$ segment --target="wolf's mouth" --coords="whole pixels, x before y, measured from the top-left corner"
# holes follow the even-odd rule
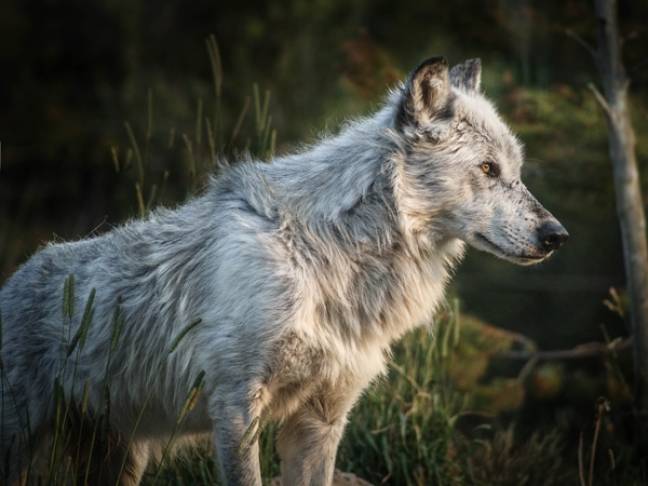
[[[530,263],[538,262],[548,257],[553,252],[544,252],[541,254],[534,255],[524,254],[512,254],[505,251],[481,233],[476,233],[475,235],[477,239],[494,253],[504,256],[504,257],[519,260]]]

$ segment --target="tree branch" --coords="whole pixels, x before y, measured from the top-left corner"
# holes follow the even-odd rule
[[[604,111],[607,117],[612,117],[612,112],[609,105],[607,101],[595,85],[591,81],[586,85],[592,92],[597,101]]]
[[[619,338],[608,343],[592,342],[579,345],[572,349],[564,350],[534,351],[508,351],[496,354],[497,357],[508,359],[531,360],[536,362],[539,360],[570,360],[604,356],[628,349],[632,342],[631,338]]]

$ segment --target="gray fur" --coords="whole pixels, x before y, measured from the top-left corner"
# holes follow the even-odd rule
[[[87,390],[87,409],[98,418],[106,409],[106,389],[111,399],[107,430],[113,439],[130,436],[142,407],[146,406],[128,454],[129,473],[122,484],[137,484],[149,452],[166,442],[196,378],[205,371],[204,388],[179,431],[186,436],[212,431],[221,471],[226,484],[261,485],[257,444],[251,431],[263,416],[284,422],[278,441],[284,485],[330,485],[336,452],[348,412],[364,388],[384,371],[391,344],[413,327],[429,322],[443,295],[444,286],[464,251],[464,242],[519,264],[534,263],[548,256],[537,236],[538,225],[552,219],[520,182],[522,147],[479,90],[479,71],[472,60],[449,73],[446,61],[437,57],[421,65],[375,115],[349,123],[339,133],[295,154],[264,163],[247,160],[213,179],[203,194],[177,209],[159,209],[144,220],[134,220],[103,235],[76,242],[52,244],[38,252],[9,279],[0,292],[0,308],[4,324],[1,356],[12,397],[1,402],[0,457],[8,457],[13,478],[26,464],[28,452],[52,427],[54,380],[58,376],[67,400],[79,407]],[[94,318],[82,344],[66,359],[69,342],[76,332],[91,289],[95,289]],[[75,275],[74,319],[66,324],[61,305],[65,279]],[[116,307],[126,322],[117,346],[110,352]],[[485,160],[496,161],[502,173],[496,179],[485,175],[479,165]],[[187,324],[202,319],[170,354],[171,345]]]

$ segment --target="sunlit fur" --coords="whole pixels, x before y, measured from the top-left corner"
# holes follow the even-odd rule
[[[176,209],[158,209],[145,219],[131,221],[104,234],[81,241],[48,245],[22,266],[1,290],[3,379],[7,390],[1,403],[0,458],[9,457],[2,472],[16,478],[38,443],[49,438],[54,418],[54,385],[59,382],[72,409],[88,408],[89,421],[101,419],[110,396],[107,437],[113,445],[95,484],[115,484],[123,456],[128,460],[128,474],[122,474],[121,484],[137,484],[150,454],[165,444],[200,372],[206,372],[199,399],[178,430],[179,437],[213,431],[214,448],[226,484],[261,485],[255,430],[259,417],[277,419],[284,424],[278,440],[284,485],[331,484],[337,446],[348,413],[364,388],[384,371],[391,344],[414,326],[430,323],[452,269],[464,253],[464,242],[517,263],[528,263],[544,257],[535,234],[540,221],[551,217],[519,182],[522,147],[479,91],[479,63],[471,60],[448,73],[447,64],[434,61],[415,71],[404,84],[390,94],[377,114],[346,124],[338,134],[270,163],[243,161],[212,180],[202,194]],[[69,342],[76,333],[91,289],[96,289],[93,320],[83,340],[66,359]],[[74,274],[74,316],[70,324],[64,319],[62,306],[64,281]],[[501,178],[486,177],[479,165],[486,159],[499,163]],[[114,313],[121,312],[125,325],[112,352]],[[171,353],[172,344],[187,325],[201,318]]]

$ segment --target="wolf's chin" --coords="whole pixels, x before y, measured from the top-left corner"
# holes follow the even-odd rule
[[[477,249],[494,255],[500,258],[515,264],[525,266],[529,266],[537,264],[548,258],[554,251],[536,255],[518,254],[514,254],[507,252],[480,233],[475,233],[474,237],[470,239],[470,243]]]

